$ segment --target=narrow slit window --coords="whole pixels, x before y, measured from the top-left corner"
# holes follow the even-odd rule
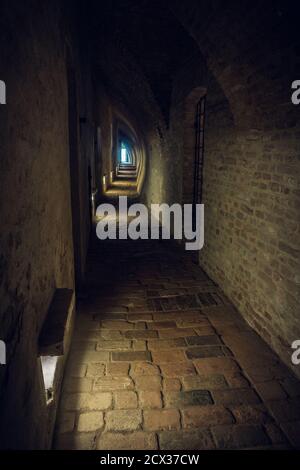
[[[127,143],[121,142],[120,146],[119,155],[119,160],[121,164],[129,165],[133,163],[132,151],[131,147]]]
[[[53,401],[54,397],[55,379],[56,372],[59,356],[41,356],[41,363],[43,375],[47,404],[49,404]]]
[[[128,163],[128,153],[126,148],[123,144],[121,148],[121,163]]]

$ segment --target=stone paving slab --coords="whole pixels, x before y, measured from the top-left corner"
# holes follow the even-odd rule
[[[196,449],[279,449],[300,448],[300,383],[275,354],[245,322],[220,290],[193,261],[192,256],[165,242],[135,243],[126,241],[91,245],[85,290],[79,302],[74,336],[63,385],[54,438],[54,447],[60,449],[158,449],[165,450]]]

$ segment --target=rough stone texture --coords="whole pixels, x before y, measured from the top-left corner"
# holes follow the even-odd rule
[[[149,356],[134,350],[134,342],[140,342],[140,338],[131,338],[130,350],[123,351],[122,342],[128,347],[127,333],[137,330],[123,330],[118,340],[120,351],[115,350],[115,339],[105,338],[109,345],[105,361],[97,363],[91,355],[79,348],[80,340],[76,341],[70,355],[57,424],[55,443],[56,448],[82,448],[84,442],[99,449],[122,449],[133,448],[158,449],[273,448],[280,446],[287,449],[297,446],[297,434],[300,416],[298,390],[299,382],[274,353],[244,322],[239,314],[228,303],[225,310],[222,306],[207,307],[189,312],[185,309],[160,313],[175,322],[175,327],[161,329],[158,333],[171,331],[174,337],[147,340],[147,346],[155,345]],[[217,289],[200,268],[193,263],[193,258],[167,243],[156,242],[130,243],[112,242],[105,246],[105,252],[93,244],[87,280],[98,287],[93,303],[105,304],[114,319],[113,309],[123,304],[123,289],[130,300],[131,309],[140,304],[140,296],[147,301],[155,292],[148,287],[158,285],[165,296],[174,291],[174,283],[179,281],[188,286],[191,294],[198,289],[199,278],[204,282],[203,293]],[[232,351],[232,356],[218,357],[218,350],[213,357],[187,359],[187,350],[219,346],[225,343]],[[182,319],[193,321],[199,315],[208,322],[214,333],[208,335],[194,328],[182,328]],[[89,313],[87,300],[82,300],[79,306],[85,308],[86,325],[94,317],[93,307]],[[83,387],[92,386],[92,392],[82,392],[70,391],[70,384],[79,390]],[[74,358],[79,359],[81,354],[84,360],[80,359],[81,367],[75,371],[79,377],[74,377]],[[92,442],[77,437],[92,432],[97,433]],[[83,338],[86,334],[79,323],[76,328],[75,335]],[[157,331],[147,329],[154,320],[145,318],[145,331]],[[113,299],[103,294],[103,284],[108,292],[114,291]],[[115,354],[120,354],[125,361],[114,362]],[[152,279],[152,269],[162,274]],[[161,342],[168,349],[155,347]],[[167,274],[168,282],[163,288],[164,278]],[[113,259],[115,268],[108,271]],[[133,315],[128,312],[123,321]],[[116,330],[108,330],[113,337]],[[142,253],[147,263],[141,261]],[[130,264],[123,263],[130,258]]]
[[[58,441],[54,440],[54,448],[58,450],[70,449],[71,450],[93,450],[95,445],[95,432],[77,432],[70,434],[64,434]]]
[[[178,410],[166,409],[168,410],[154,410],[144,411],[144,426],[145,430],[152,431],[171,430],[175,430],[180,428],[180,415]]]
[[[162,406],[162,400],[161,393],[158,391],[142,391],[140,392],[139,393],[139,401],[140,407],[145,409],[150,408],[161,408]]]
[[[93,388],[94,391],[104,391],[125,390],[129,390],[133,389],[134,386],[132,381],[133,380],[128,377],[100,377],[95,380]]]
[[[166,350],[178,347],[178,348],[185,347],[186,347],[186,343],[183,338],[175,338],[177,339],[165,340],[149,340],[147,343],[149,350]]]
[[[168,362],[185,362],[186,358],[185,354],[181,351],[177,350],[171,350],[167,351],[152,351],[152,355],[153,359],[156,363],[160,364]]]
[[[217,346],[205,346],[200,347],[195,347],[187,350],[186,354],[188,359],[195,359],[205,357],[215,357],[222,356],[226,355],[227,351],[227,350],[221,347]]]
[[[214,390],[227,388],[228,386],[224,376],[217,374],[212,375],[201,375],[185,377],[182,380],[183,388],[186,390],[197,390],[201,389],[208,390]]]
[[[233,404],[233,405],[238,404],[256,404],[260,403],[260,400],[256,393],[251,389],[232,389],[228,390],[215,390],[212,392],[213,398],[215,403],[228,405]]]
[[[84,432],[95,431],[103,427],[104,423],[103,417],[103,413],[99,412],[87,412],[85,413],[81,413],[79,417],[78,422],[77,428],[79,432]]]
[[[163,389],[166,391],[177,391],[181,389],[181,381],[175,378],[164,378],[163,383]]]
[[[229,424],[234,422],[234,419],[231,413],[225,408],[221,406],[194,406],[189,408],[185,408],[182,412],[183,418],[183,428],[200,427],[206,427],[208,422],[211,426],[223,424]]]
[[[209,358],[195,360],[194,363],[200,375],[201,374],[207,374],[222,373],[227,372],[234,373],[239,370],[239,366],[234,359],[222,357],[207,357]]]
[[[98,410],[103,410],[111,407],[112,397],[110,393],[96,393],[92,394],[86,393],[71,393],[73,394],[64,393],[62,400],[63,407],[67,410],[79,410],[83,409]]]
[[[256,446],[263,446],[271,444],[270,440],[265,432],[262,427],[258,426],[250,425],[241,425],[231,426],[225,425],[227,426],[217,426],[211,430],[217,442],[217,446],[221,449],[249,448],[252,448]]]
[[[7,46],[2,48],[0,60],[1,77],[7,85],[7,105],[1,105],[0,124],[1,156],[0,184],[1,190],[1,276],[1,301],[0,322],[1,340],[7,341],[7,366],[0,372],[1,408],[1,447],[30,449],[49,448],[58,397],[52,405],[51,413],[47,407],[40,362],[37,358],[37,341],[51,300],[56,288],[74,288],[74,275],[72,219],[70,185],[68,114],[68,88],[65,47],[68,38],[75,76],[81,61],[78,50],[66,24],[62,20],[62,4],[57,0],[42,6],[34,0],[28,5],[18,2],[3,1],[1,6],[0,31],[1,43]],[[83,201],[87,201],[86,180],[87,162],[90,157],[88,137],[83,136],[81,146],[86,158],[80,162],[82,171],[79,178],[81,185],[77,190]],[[88,211],[81,213],[81,226],[77,228],[81,240],[80,253],[82,265],[84,269],[89,224]],[[88,68],[82,65],[81,77],[77,76],[78,91],[82,89],[82,79],[86,90],[81,94],[85,101],[86,117],[90,113],[88,91],[90,80]],[[78,113],[82,104],[78,103]],[[59,395],[59,385],[55,393]]]
[[[90,363],[87,367],[87,365],[80,366],[82,367],[86,367],[87,368],[86,375],[88,377],[98,377],[104,375],[105,368],[105,364],[99,363]],[[124,374],[121,375],[126,375],[127,371],[124,371]]]
[[[151,360],[151,355],[149,351],[138,351],[134,352],[112,352],[112,360],[117,362],[120,361],[124,361],[129,362],[138,361],[136,362]]]
[[[135,378],[135,385],[138,391],[139,390],[160,390],[161,388],[161,378],[158,376],[138,376],[136,377]]]
[[[215,449],[215,445],[210,431],[206,430],[196,430],[191,431],[167,431],[159,433],[159,442],[161,450],[210,450]]]
[[[140,410],[115,410],[106,412],[106,426],[107,430],[112,431],[110,430],[119,431],[133,431],[139,428],[141,424],[142,420],[142,416]]]
[[[213,403],[211,397],[210,393],[206,390],[195,390],[191,391],[167,392],[164,393],[164,400],[167,407],[176,407],[180,408],[185,406],[194,405],[207,405]]]
[[[123,392],[115,392],[114,396],[115,404],[115,408],[118,409],[126,409],[137,408],[137,395],[135,392],[129,391],[125,391]]]
[[[270,400],[279,400],[288,397],[286,393],[278,382],[272,381],[270,382],[264,382],[256,385],[256,389],[259,394],[263,399],[267,401]]]
[[[123,377],[127,376],[129,371],[129,367],[130,367],[128,363],[108,363],[107,366],[106,371],[107,375],[110,375],[116,377],[123,376]]]
[[[194,38],[207,62],[212,77],[202,78],[198,85],[208,85],[206,112],[203,199],[205,206],[205,234],[206,242],[200,254],[200,263],[213,280],[217,282],[247,320],[281,356],[290,367],[290,346],[292,341],[300,336],[298,283],[299,259],[299,239],[297,222],[299,218],[299,181],[297,174],[299,146],[298,141],[300,121],[297,106],[292,105],[290,98],[290,87],[296,75],[297,62],[292,60],[289,68],[282,66],[282,57],[286,54],[295,58],[298,43],[292,10],[286,10],[279,21],[274,2],[251,2],[247,4],[247,15],[243,14],[245,6],[241,4],[226,14],[218,1],[203,8],[194,0],[184,3],[177,1],[171,3],[173,11]],[[191,69],[187,68],[180,78],[191,74]],[[278,51],[275,55],[271,45]],[[295,372],[299,374],[299,368],[295,367]],[[238,37],[238,47],[234,39]],[[207,26],[202,28],[203,20]],[[193,76],[197,73],[194,67]]]
[[[147,433],[140,431],[130,433],[126,433],[106,432],[101,434],[98,440],[97,445],[97,450],[153,450],[157,449],[157,443],[156,438],[154,433]]]
[[[168,378],[171,377],[171,378],[175,378],[179,376],[186,376],[193,375],[196,373],[194,365],[190,362],[191,363],[185,362],[187,363],[177,363],[163,364],[160,366],[162,371],[163,375]]]
[[[230,405],[230,409],[235,419],[238,423],[249,424],[264,424],[269,423],[271,419],[269,414],[265,406],[261,405],[247,405],[243,404],[241,405]]]
[[[155,365],[151,363],[145,363],[141,362],[143,363],[135,363],[131,365],[131,368],[130,373],[133,377],[138,376],[148,376],[159,375],[159,368]]]

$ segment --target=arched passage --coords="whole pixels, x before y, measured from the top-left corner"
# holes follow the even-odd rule
[[[299,335],[299,109],[290,101],[291,84],[297,77],[299,42],[297,16],[284,1],[214,1],[104,0],[39,2],[31,0],[30,5],[2,0],[0,20],[0,42],[6,45],[0,56],[1,83],[6,83],[6,104],[1,104],[0,115],[1,166],[0,341],[5,341],[6,365],[0,369],[0,446],[6,448],[118,449],[169,450],[191,448],[199,449],[299,447],[299,365],[292,359],[291,346]],[[196,103],[206,95],[204,164],[201,190],[205,207],[205,244],[196,259],[167,240],[97,240],[91,214],[102,201],[116,203],[120,195],[129,195],[134,203],[180,204],[192,202]],[[54,381],[41,369],[48,361]]]

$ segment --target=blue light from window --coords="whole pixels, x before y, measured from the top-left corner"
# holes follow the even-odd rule
[[[130,151],[126,145],[122,142],[121,145],[121,163],[130,164],[131,162],[131,156]]]
[[[121,150],[121,162],[124,163],[128,163],[128,159],[127,150],[125,147],[122,147]]]

